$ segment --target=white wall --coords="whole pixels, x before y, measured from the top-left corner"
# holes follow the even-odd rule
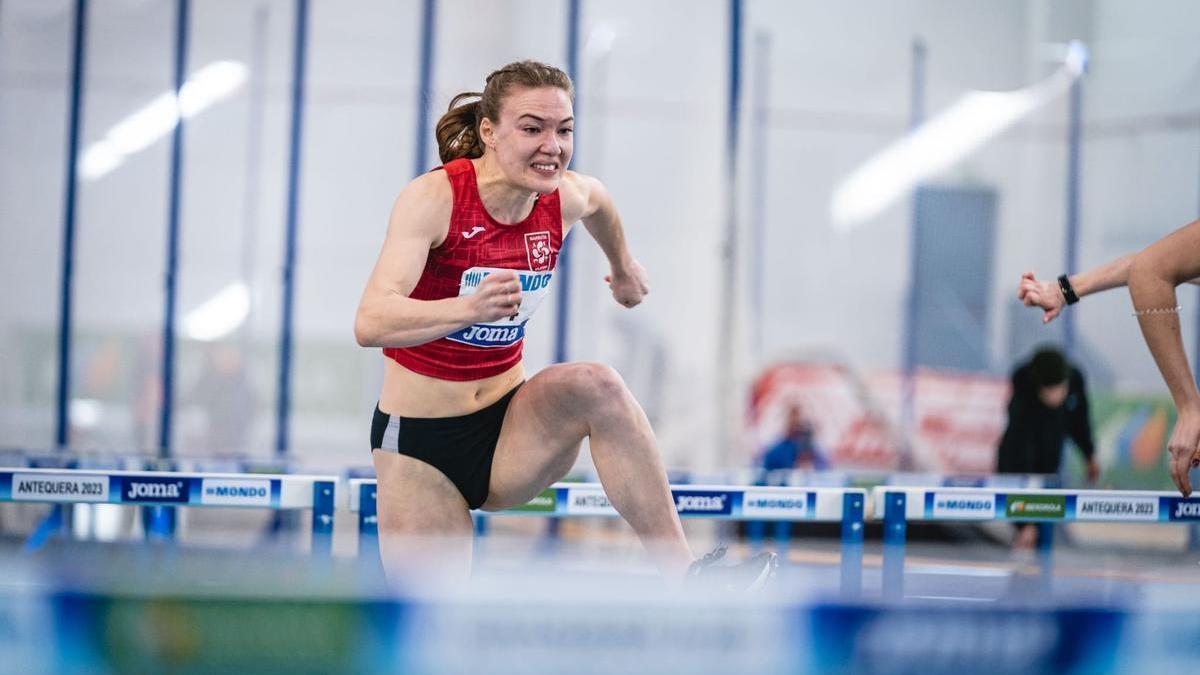
[[[945,0],[826,2],[747,1],[745,5],[739,207],[739,277],[725,279],[720,256],[727,199],[724,152],[729,69],[728,2],[585,1],[581,41],[594,47],[581,58],[577,169],[598,175],[615,195],[633,251],[649,272],[653,294],[633,312],[615,306],[601,280],[607,265],[582,228],[574,233],[570,357],[614,363],[646,404],[671,465],[722,464],[729,448],[718,436],[718,369],[728,360],[739,383],[776,357],[828,353],[862,368],[896,368],[900,362],[909,252],[907,201],[849,233],[834,232],[828,204],[835,184],[908,128],[911,42],[918,35],[928,46],[927,114],[936,114],[970,89],[1013,90],[1053,70],[1053,45],[1083,38],[1093,54],[1085,91],[1080,263],[1089,266],[1145,244],[1195,216],[1200,204],[1200,88],[1196,87],[1200,8],[1190,2],[953,2]],[[565,64],[566,2],[439,2],[430,137],[415,139],[421,3],[315,0],[311,6],[296,275],[293,449],[313,461],[364,463],[368,416],[379,385],[380,356],[353,344],[353,312],[380,245],[392,199],[412,174],[416,143],[426,142],[433,166],[432,124],[455,92],[481,89],[486,73],[518,57]],[[293,2],[209,0],[193,3],[190,65],[228,58],[256,65],[249,86],[185,127],[178,306],[181,316],[232,281],[247,282],[255,302],[245,330],[224,340],[245,359],[257,403],[247,449],[268,455],[272,443],[290,116]],[[47,445],[51,442],[61,244],[70,4],[7,0],[0,7],[0,276],[8,289],[0,308],[0,445]],[[80,444],[129,449],[152,447],[156,422],[153,394],[161,320],[170,143],[162,140],[104,179],[80,184],[76,248],[74,396],[104,402],[104,421],[74,437]],[[935,181],[989,185],[1000,195],[990,330],[993,372],[1010,368],[1009,331],[1043,329],[1012,322],[1016,278],[1025,268],[1053,277],[1063,266],[1066,104],[1058,100]],[[158,0],[90,2],[84,144],[171,85],[174,3]],[[1162,391],[1122,294],[1113,293],[1073,307],[1084,344],[1123,389]],[[176,449],[204,453],[212,420],[187,395],[210,367],[208,349],[186,341],[180,347]],[[751,350],[748,302],[750,199],[765,195],[764,350]],[[771,37],[769,120],[764,130],[753,126],[753,39],[760,32]],[[552,361],[555,311],[550,302],[532,325],[526,351],[532,370]],[[734,321],[736,353],[718,354],[718,331]],[[1186,342],[1193,341],[1194,298],[1183,295]],[[736,307],[719,307],[722,285],[736,283]],[[753,164],[764,163],[765,185],[748,184]],[[751,153],[750,139],[765,133],[766,156]]]

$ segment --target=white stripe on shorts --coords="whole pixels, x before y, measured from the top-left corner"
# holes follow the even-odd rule
[[[391,415],[383,436],[380,449],[394,452],[398,452],[398,436],[400,425],[400,417],[395,415]]]

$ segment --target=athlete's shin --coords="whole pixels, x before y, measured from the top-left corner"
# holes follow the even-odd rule
[[[591,453],[598,475],[611,503],[636,532],[647,551],[665,576],[670,579],[681,579],[693,559],[672,498],[666,473],[653,432],[645,413],[616,373],[609,370],[595,375],[598,389],[604,393],[598,397],[589,435]]]

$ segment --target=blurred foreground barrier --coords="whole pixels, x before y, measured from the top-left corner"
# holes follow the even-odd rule
[[[0,673],[213,672],[306,672],[519,673],[568,671],[574,674],[683,672],[692,675],[739,673],[1056,673],[1163,672],[1160,667],[1186,667],[1200,636],[1200,618],[1183,613],[1147,614],[1109,607],[1043,607],[907,606],[810,602],[801,599],[773,602],[673,596],[645,589],[599,588],[581,598],[549,580],[543,580],[559,597],[514,584],[524,595],[493,588],[451,599],[371,599],[257,596],[188,595],[146,596],[92,592],[62,592],[20,599],[0,594],[1,648]]]

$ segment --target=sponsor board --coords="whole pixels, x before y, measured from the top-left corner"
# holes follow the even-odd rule
[[[964,520],[991,520],[995,514],[995,495],[983,493],[974,494],[956,493],[933,493],[931,517]]]
[[[1158,521],[1159,507],[1158,497],[1119,497],[1079,495],[1076,499],[1076,520],[1132,521]]]
[[[1008,495],[1006,513],[1009,518],[1025,520],[1032,519],[1062,519],[1065,515],[1065,496],[1059,495],[1017,495]]]
[[[1168,509],[1167,514],[1170,521],[1200,521],[1200,499],[1194,498],[1181,498],[1175,497],[1168,499]]]
[[[187,503],[189,499],[189,486],[186,479],[178,478],[125,477],[122,492],[122,500],[128,502],[179,503]]]
[[[763,517],[777,517],[791,519],[805,519],[809,517],[808,500],[808,493],[783,494],[767,492],[746,491],[743,496],[742,509],[742,514],[746,516]]]
[[[109,497],[109,482],[107,476],[24,474],[19,473],[13,475],[11,498],[16,501],[61,502],[107,502]]]
[[[726,492],[718,492],[675,490],[673,494],[677,511],[681,514],[710,515],[730,515],[732,511],[732,493]]]
[[[616,515],[616,510],[612,506],[603,490],[596,488],[568,488],[566,513],[582,515]]]
[[[271,483],[270,479],[222,479],[204,478],[201,485],[201,503],[208,505],[237,506],[251,506],[270,507],[272,502]]]
[[[525,512],[553,513],[556,509],[556,503],[557,491],[552,488],[548,488],[525,504],[511,508],[510,511]]]

